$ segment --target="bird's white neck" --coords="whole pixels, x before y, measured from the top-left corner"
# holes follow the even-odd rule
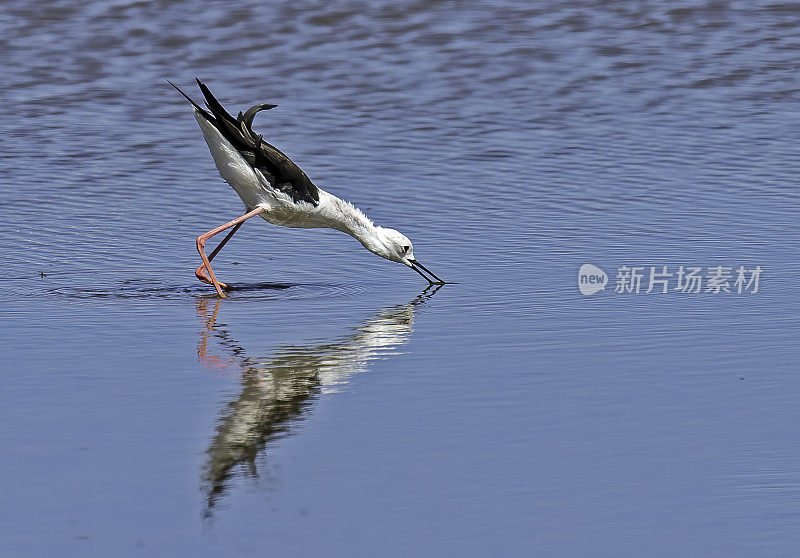
[[[376,232],[379,228],[359,209],[352,204],[320,189],[320,203],[326,207],[322,210],[330,216],[330,227],[343,232],[355,238],[367,249],[372,251],[376,236]]]

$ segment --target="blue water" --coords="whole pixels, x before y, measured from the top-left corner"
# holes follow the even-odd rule
[[[0,554],[11,556],[354,556],[794,556],[800,542],[798,250],[800,85],[796,59],[800,6],[765,2],[555,3],[350,2],[327,6],[306,2],[55,2],[47,8],[12,0],[0,7],[0,51],[2,55],[0,193],[2,233],[2,338]],[[199,75],[234,113],[262,101],[280,106],[257,117],[254,128],[293,158],[318,185],[360,206],[373,220],[409,235],[420,260],[453,285],[427,290],[419,275],[370,254],[351,238],[333,231],[282,229],[248,221],[214,263],[218,278],[240,288],[223,301],[194,278],[196,236],[241,214],[241,201],[220,179],[189,109],[164,78],[189,88]],[[762,268],[758,292],[645,293],[650,266],[676,273],[680,266]],[[578,268],[589,262],[608,274],[606,289],[587,297],[578,290]],[[642,293],[618,293],[613,290],[621,266],[644,267]]]

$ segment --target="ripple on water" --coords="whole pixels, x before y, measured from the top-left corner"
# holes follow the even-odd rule
[[[206,297],[213,298],[217,296],[212,287],[203,285],[191,285],[168,283],[146,279],[129,279],[107,287],[60,287],[45,289],[48,295],[70,299],[184,299],[191,297]],[[344,284],[251,282],[253,283],[230,283],[227,293],[229,299],[267,300],[274,299],[288,300],[311,299],[331,299],[351,296],[363,292],[363,286]]]

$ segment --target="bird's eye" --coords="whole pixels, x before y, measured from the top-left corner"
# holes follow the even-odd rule
[[[410,248],[410,246],[403,246],[402,248],[402,252],[403,254],[407,254]]]

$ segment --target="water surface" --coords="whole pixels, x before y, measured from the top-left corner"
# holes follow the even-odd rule
[[[765,2],[618,2],[457,4],[444,2],[275,2],[55,2],[46,9],[12,0],[0,9],[1,77],[0,220],[3,224],[3,388],[0,392],[3,497],[0,534],[3,555],[326,555],[792,556],[800,543],[798,328],[798,131],[797,5]],[[195,280],[195,236],[240,214],[241,202],[219,178],[188,107],[163,79],[191,88],[194,75],[203,78],[233,112],[263,101],[281,105],[256,119],[255,128],[294,159],[318,185],[355,203],[380,224],[397,228],[412,238],[418,258],[453,285],[429,291],[414,272],[371,255],[342,233],[283,229],[248,222],[214,263],[219,278],[238,287],[226,301]],[[763,267],[758,293],[614,293],[616,271],[622,266]],[[587,262],[608,272],[611,285],[590,297],[579,293],[576,273]]]

